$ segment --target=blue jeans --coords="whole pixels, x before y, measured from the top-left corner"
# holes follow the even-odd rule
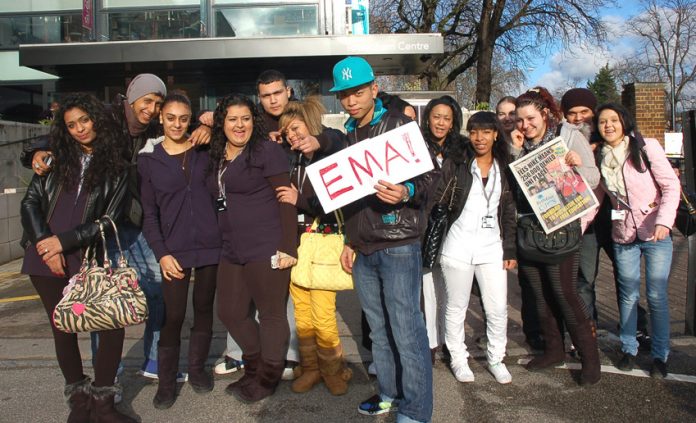
[[[379,389],[383,401],[397,401],[399,407],[397,422],[412,421],[426,422],[431,420],[433,407],[431,358],[423,314],[420,306],[422,275],[420,243],[379,250],[367,256],[358,252],[353,267],[353,278],[364,311],[371,329],[372,351],[373,359],[376,366]]]
[[[162,281],[159,264],[153,252],[148,245],[140,229],[128,224],[123,224],[118,227],[121,244],[126,258],[130,266],[136,269],[139,277],[139,284],[146,296],[148,308],[148,318],[146,322],[144,337],[143,336],[145,362],[143,368],[147,365],[147,360],[157,361],[157,346],[162,325],[163,327],[165,310],[161,286]],[[108,247],[110,260],[115,267],[118,257],[118,249],[112,237],[108,237]],[[96,334],[92,334],[92,354],[96,353]]]
[[[640,296],[640,287],[641,283],[640,266],[641,255],[645,257],[645,268],[646,290],[652,330],[651,347],[651,356],[666,362],[670,351],[670,326],[668,296],[668,284],[673,250],[672,239],[669,237],[661,241],[655,242],[637,240],[629,244],[614,244],[615,264],[617,268],[619,285],[620,337],[623,352],[633,355],[637,355],[639,345],[636,339],[637,313],[637,306]]]

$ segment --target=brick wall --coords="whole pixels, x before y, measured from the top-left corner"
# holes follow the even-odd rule
[[[646,137],[658,139],[664,147],[664,133],[667,127],[667,120],[665,106],[665,96],[664,83],[660,82],[652,83],[647,83],[637,82],[624,85],[622,93],[622,103],[631,113],[635,118],[638,130]]]

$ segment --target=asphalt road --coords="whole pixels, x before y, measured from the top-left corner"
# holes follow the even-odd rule
[[[485,368],[484,352],[471,342],[470,349],[476,359],[471,364],[477,380],[470,384],[459,384],[451,374],[446,362],[439,358],[434,368],[434,422],[696,422],[696,338],[675,336],[669,364],[673,375],[667,380],[654,380],[637,370],[628,375],[615,369],[611,363],[618,358],[616,336],[606,329],[599,332],[603,372],[601,383],[591,387],[578,387],[578,371],[559,368],[537,373],[529,373],[518,363],[531,357],[519,328],[519,312],[515,303],[511,300],[507,365],[513,376],[512,385],[498,385]],[[224,393],[225,386],[239,377],[238,373],[217,377],[214,391],[205,395],[195,394],[189,386],[183,383],[177,403],[169,410],[155,410],[151,403],[157,386],[136,374],[142,360],[142,327],[127,328],[124,352],[125,373],[120,378],[125,391],[121,410],[144,422],[393,422],[395,415],[368,417],[357,414],[358,403],[376,392],[376,381],[367,377],[363,363],[370,355],[359,346],[360,332],[359,304],[353,291],[339,294],[339,329],[347,356],[355,375],[348,393],[341,397],[332,397],[322,384],[305,394],[291,393],[289,382],[282,382],[275,395],[257,404],[245,405]],[[48,322],[29,281],[18,273],[18,262],[0,266],[0,422],[63,422],[69,414],[62,395],[63,380],[55,360]],[[225,348],[224,328],[216,321],[209,363],[214,364]],[[481,335],[480,310],[473,300],[467,333],[470,340]],[[80,336],[87,375],[91,373],[88,337]],[[649,369],[650,357],[642,353],[637,364]],[[184,370],[187,334],[185,329],[182,364]],[[513,296],[516,281],[510,281],[510,289]],[[569,357],[570,368],[576,362]]]

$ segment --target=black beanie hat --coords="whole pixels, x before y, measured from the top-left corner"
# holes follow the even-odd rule
[[[581,106],[588,107],[594,111],[597,105],[597,100],[593,92],[586,88],[574,88],[569,90],[562,96],[561,103],[561,108],[564,114],[574,107]]]

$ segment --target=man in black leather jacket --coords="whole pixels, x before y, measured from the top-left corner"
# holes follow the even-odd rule
[[[398,408],[397,421],[430,421],[432,414],[432,367],[423,315],[420,306],[422,272],[420,240],[425,223],[423,210],[429,181],[426,174],[398,185],[380,180],[375,188],[378,192],[344,207],[346,218],[346,243],[341,258],[343,268],[352,275],[371,330],[373,360],[376,367],[380,393],[361,403],[357,410],[363,415],[379,415]],[[389,112],[376,97],[378,90],[372,68],[363,58],[349,57],[336,64],[333,71],[334,85],[331,91],[337,93],[342,105],[351,117],[346,124],[350,143],[367,142],[371,138],[409,122],[409,118],[398,112]]]

